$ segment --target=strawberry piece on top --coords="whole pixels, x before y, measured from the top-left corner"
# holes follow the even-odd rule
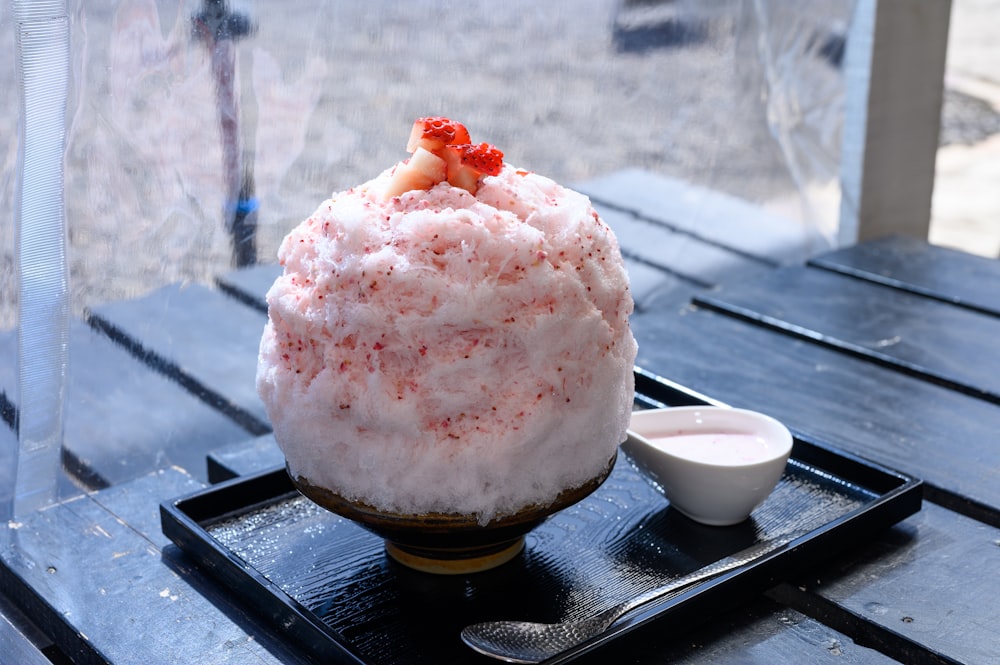
[[[477,191],[480,175],[498,175],[502,169],[503,161],[503,153],[493,145],[486,143],[481,143],[477,145],[448,145],[443,148],[442,155],[447,165],[447,178],[450,185],[460,187],[473,194]]]
[[[460,123],[440,116],[418,118],[414,123],[406,146],[412,157],[396,166],[384,195],[387,199],[416,189],[427,190],[444,181],[475,195],[482,175],[499,175],[503,166],[503,153],[493,145],[486,143],[472,144],[468,130]]]
[[[414,123],[406,148],[408,152],[413,153],[417,147],[422,147],[431,152],[435,152],[447,144],[467,144],[471,142],[469,133],[465,126],[446,117],[437,116],[419,118]]]

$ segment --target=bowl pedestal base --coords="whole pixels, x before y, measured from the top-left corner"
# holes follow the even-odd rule
[[[428,573],[458,575],[490,570],[510,561],[520,554],[525,544],[525,535],[551,515],[585,498],[597,489],[610,474],[617,459],[616,454],[595,476],[577,486],[561,490],[553,500],[542,505],[534,504],[526,506],[513,513],[501,515],[485,524],[480,524],[477,514],[439,513],[409,514],[384,511],[360,501],[352,501],[327,488],[315,485],[306,478],[289,471],[292,482],[302,494],[326,510],[352,521],[383,539],[387,554],[401,565]]]
[[[513,540],[481,547],[459,548],[422,548],[405,545],[386,540],[385,547],[387,554],[395,561],[409,568],[432,574],[457,575],[476,573],[492,569],[502,565],[518,556],[524,548],[525,538],[521,536]]]

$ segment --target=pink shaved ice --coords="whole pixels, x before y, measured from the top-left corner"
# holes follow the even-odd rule
[[[633,367],[637,347],[628,325],[633,303],[617,240],[585,197],[546,178],[505,165],[499,175],[484,177],[475,196],[447,183],[382,200],[391,169],[364,185],[334,195],[285,238],[277,254],[285,270],[268,292],[269,318],[260,345],[257,386],[292,475],[384,511],[412,514],[433,512],[475,514],[481,524],[533,504],[547,504],[562,490],[582,485],[605,469],[626,436],[634,396]]]

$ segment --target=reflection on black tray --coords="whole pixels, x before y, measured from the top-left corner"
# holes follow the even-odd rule
[[[459,630],[469,623],[494,619],[518,619],[549,622],[582,617],[763,540],[804,529],[811,530],[796,546],[698,587],[670,601],[639,610],[622,620],[598,644],[586,644],[552,662],[563,662],[599,647],[614,648],[616,640],[639,626],[732,603],[856,540],[847,538],[880,530],[920,509],[919,482],[798,441],[787,470],[773,495],[745,523],[731,527],[700,526],[673,510],[623,458],[607,482],[589,498],[557,514],[529,534],[524,554],[498,569],[467,576],[434,576],[406,569],[385,557],[382,541],[353,524],[327,512],[296,493],[283,470],[232,481],[163,505],[163,531],[188,553],[228,583],[252,605],[274,618],[276,625],[320,656],[370,664],[493,662],[470,651],[459,639]]]

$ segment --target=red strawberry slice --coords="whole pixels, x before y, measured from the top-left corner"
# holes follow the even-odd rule
[[[503,152],[491,144],[483,142],[477,145],[469,145],[455,146],[460,149],[460,160],[463,165],[471,168],[482,174],[495,176],[501,172],[503,163]]]
[[[447,163],[439,157],[419,146],[409,159],[397,165],[383,194],[385,198],[401,195],[405,192],[418,189],[427,190],[446,179],[447,169]]]
[[[483,143],[476,145],[447,145],[440,152],[447,165],[447,181],[453,186],[462,188],[473,194],[477,193],[480,175],[498,175],[502,169],[503,161],[503,154],[500,150],[488,143]]]
[[[471,142],[469,133],[465,126],[446,117],[437,116],[419,118],[414,123],[406,147],[408,152],[414,152],[417,147],[422,147],[431,152],[435,152],[446,145],[455,144],[467,144]]]
[[[454,187],[459,187],[475,195],[482,175],[499,175],[503,166],[503,153],[493,145],[487,143],[471,144],[469,132],[462,124],[444,117],[422,117],[415,121],[406,148],[413,156],[396,167],[382,195],[387,199],[415,189],[427,190],[445,180]]]

